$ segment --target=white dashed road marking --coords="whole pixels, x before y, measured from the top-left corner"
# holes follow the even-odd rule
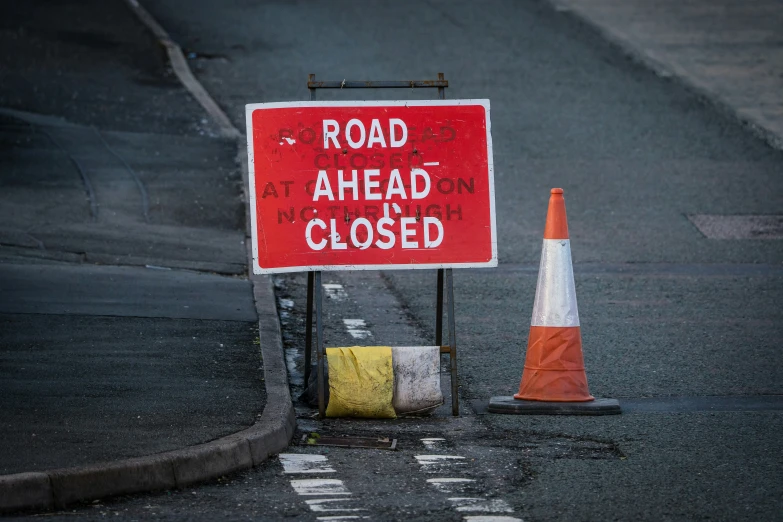
[[[291,480],[291,484],[298,495],[305,496],[317,496],[325,498],[313,498],[304,500],[313,513],[339,513],[335,515],[317,517],[317,520],[344,520],[365,519],[370,517],[351,513],[367,511],[365,508],[355,507],[355,500],[342,481],[337,479],[308,478],[304,479]],[[284,453],[278,456],[286,474],[310,474],[335,473],[335,469],[330,466],[326,456],[318,454],[306,454]]]
[[[312,454],[292,454],[280,454],[279,458],[284,468],[284,473],[289,474],[316,473],[334,473],[335,469],[329,466],[326,457],[322,455]]]
[[[445,442],[445,438],[422,438],[421,441],[427,449],[435,449],[441,445]]]
[[[462,456],[444,455],[416,455],[415,458],[423,467],[436,464],[440,464],[446,462],[453,461],[457,461],[456,464],[463,464],[459,461],[466,459]]]
[[[447,455],[434,455],[416,455],[415,457],[420,465],[420,469],[422,472],[430,474],[443,473],[454,466],[461,466],[465,464],[465,458],[461,456]]]
[[[366,511],[366,509],[362,508],[342,507],[347,503],[353,502],[353,499],[347,498],[336,498],[332,499],[313,499],[305,501],[313,512],[349,512]]]
[[[342,481],[337,479],[302,479],[300,480],[292,480],[291,483],[297,493],[304,496],[317,495],[329,496],[336,495],[352,495],[345,487]]]
[[[347,294],[344,288],[341,284],[329,283],[323,283],[322,286],[326,294],[327,298],[337,301],[342,301],[347,298]]]
[[[494,515],[490,513],[513,513],[513,509],[505,500],[477,497],[449,497],[448,499],[458,513],[488,513],[484,515],[466,515],[463,520],[471,522],[523,522],[518,518],[501,515]],[[427,473],[437,473],[453,464],[465,464],[465,457],[454,455],[428,454],[414,456],[421,466],[421,471]],[[457,493],[464,489],[468,489],[475,480],[469,477],[440,477],[427,479],[427,483],[443,493]],[[444,438],[424,438],[420,441],[429,450],[437,450],[439,445],[446,443]]]
[[[343,321],[346,326],[348,333],[352,336],[357,339],[365,339],[372,336],[371,332],[366,328],[365,320],[361,319],[343,319]]]
[[[428,464],[448,460],[462,460],[466,458],[462,456],[444,455],[433,454],[435,455],[416,455],[415,457],[420,464]]]
[[[469,515],[464,518],[465,522],[523,522],[521,518],[508,517],[501,515]]]
[[[431,479],[427,479],[427,482],[432,485],[441,492],[449,493],[464,486],[476,481],[472,479],[462,478],[435,478]]]
[[[504,500],[498,499],[490,499],[470,497],[453,497],[447,499],[453,504],[457,511],[462,512],[493,512],[510,513],[514,511]]]
[[[338,515],[334,517],[319,517],[315,519],[318,520],[355,520],[365,518],[371,518],[369,517],[363,517],[356,515]],[[512,519],[515,520],[517,519]]]

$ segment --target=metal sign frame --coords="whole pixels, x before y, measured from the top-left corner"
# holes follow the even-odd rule
[[[450,363],[452,406],[452,415],[459,416],[459,408],[457,372],[456,329],[454,307],[453,276],[451,268],[440,268],[437,272],[437,284],[435,345],[439,346],[440,353],[449,355]],[[306,386],[309,381],[311,371],[312,355],[313,308],[315,308],[317,367],[317,381],[319,418],[325,418],[325,380],[324,376],[325,350],[323,338],[323,319],[322,278],[321,271],[309,271],[308,275],[304,381]],[[308,78],[308,86],[311,101],[316,101],[316,89],[333,89],[438,88],[438,99],[445,100],[445,88],[449,87],[443,73],[438,73],[438,80],[408,81],[315,81],[315,74],[310,74]],[[444,283],[446,292],[448,331],[448,344],[443,346]]]

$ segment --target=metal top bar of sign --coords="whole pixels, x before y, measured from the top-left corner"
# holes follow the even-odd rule
[[[315,76],[311,74],[308,83],[308,89],[329,88],[337,89],[348,88],[444,88],[448,87],[448,81],[443,79],[433,80],[388,81],[364,81],[348,80],[326,81],[315,81]]]

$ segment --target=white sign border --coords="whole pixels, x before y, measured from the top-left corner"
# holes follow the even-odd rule
[[[379,101],[311,101],[279,102],[246,104],[245,109],[246,117],[248,160],[248,176],[251,218],[251,235],[253,266],[253,274],[266,274],[317,271],[389,270],[396,270],[458,268],[488,268],[497,267],[498,262],[493,155],[493,148],[491,135],[490,104],[489,99],[458,99],[456,100],[401,100]],[[255,186],[255,171],[253,146],[252,115],[253,111],[259,109],[330,107],[449,106],[464,106],[462,105],[482,106],[485,110],[490,208],[492,258],[488,262],[470,263],[393,264],[369,265],[308,265],[291,267],[263,268],[258,263],[258,243]]]

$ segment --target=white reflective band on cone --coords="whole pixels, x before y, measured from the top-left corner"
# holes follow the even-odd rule
[[[536,294],[531,322],[531,326],[564,327],[574,327],[579,326],[579,320],[571,256],[570,241],[562,239],[544,239],[538,278]]]

